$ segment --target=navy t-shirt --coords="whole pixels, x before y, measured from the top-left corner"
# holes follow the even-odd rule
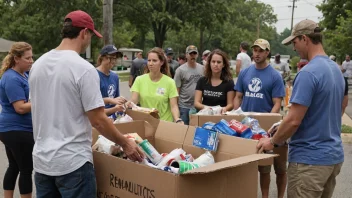
[[[221,84],[217,86],[212,86],[211,82],[205,77],[201,77],[198,81],[197,83],[196,90],[202,91],[202,104],[206,105],[207,106],[215,106],[219,105],[223,107],[227,106],[227,93],[230,91],[234,91],[233,86],[234,88],[234,80],[226,81],[223,80]]]
[[[289,162],[300,163],[314,165],[332,165],[340,163],[344,161],[344,156],[343,147],[341,139],[341,123],[342,103],[344,95],[345,83],[341,72],[336,63],[331,60],[326,56],[316,56],[298,73],[293,83],[293,90],[290,102],[294,104],[298,104],[309,107],[303,119],[301,124],[295,133],[291,138],[289,145]]]
[[[26,72],[24,77],[13,69],[9,69],[3,73],[0,83],[0,103],[2,107],[2,110],[0,114],[0,132],[17,131],[24,131],[33,132],[32,122],[32,118],[31,113],[19,114],[16,112],[14,107],[12,103],[18,101],[23,100],[28,102],[29,98],[29,92],[28,75]]]
[[[271,112],[274,105],[272,99],[275,98],[280,98],[285,96],[285,90],[281,75],[270,65],[263,69],[256,69],[255,65],[251,65],[251,66],[241,71],[235,86],[235,90],[239,92],[243,93],[243,98],[241,106],[242,110],[246,112]]]
[[[103,98],[108,98],[106,97],[113,98],[118,97],[120,96],[119,87],[119,78],[117,74],[112,71],[111,70],[109,75],[107,75],[102,72],[98,70],[97,70],[99,75],[100,81],[100,90]],[[106,103],[105,108],[110,108],[114,106],[114,105],[107,104]]]

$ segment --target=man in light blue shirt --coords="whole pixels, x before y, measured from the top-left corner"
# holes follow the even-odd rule
[[[321,30],[317,24],[310,20],[303,20],[294,26],[291,36],[281,43],[286,44],[292,43],[294,50],[298,52],[301,58],[308,59],[309,63],[298,73],[294,81],[291,99],[292,106],[288,114],[284,119],[275,135],[271,138],[264,138],[260,140],[257,147],[259,151],[272,149],[291,137],[289,145],[288,190],[288,198],[301,197],[332,197],[336,182],[336,177],[340,172],[344,158],[343,147],[340,134],[341,132],[341,121],[342,103],[344,95],[344,80],[337,64],[328,58],[324,51],[322,44],[322,37]]]

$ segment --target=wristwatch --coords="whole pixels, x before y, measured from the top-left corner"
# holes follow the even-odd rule
[[[182,119],[179,119],[174,122],[176,123],[182,122]]]
[[[274,143],[273,140],[272,136],[270,139],[270,143],[275,147],[279,147],[279,145]]]

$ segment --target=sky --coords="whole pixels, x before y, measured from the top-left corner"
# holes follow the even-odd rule
[[[274,12],[277,16],[278,21],[275,25],[276,28],[278,33],[280,33],[286,28],[290,29],[291,27],[292,8],[293,2],[292,0],[257,0],[264,3],[269,4],[273,7],[274,11]],[[320,4],[324,1],[322,0],[296,0],[295,5],[296,6],[297,6],[294,11],[294,16],[293,25],[294,25],[300,21],[306,19],[310,19],[316,22],[318,22],[321,20],[322,14],[315,6]],[[292,7],[287,7],[290,6]]]

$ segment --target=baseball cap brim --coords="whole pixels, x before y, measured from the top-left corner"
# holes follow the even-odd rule
[[[264,50],[267,50],[267,47],[264,47],[260,45],[256,44],[254,45],[252,45],[251,48],[255,48],[253,47],[257,46]]]
[[[191,50],[187,52],[188,54],[194,52],[198,53],[198,51],[196,50]]]
[[[102,38],[103,37],[98,31],[94,30],[93,31],[94,33],[97,37]]]
[[[282,41],[282,44],[285,45],[289,45],[292,41],[293,40],[294,40],[296,36],[292,36],[292,35],[288,37]]]

